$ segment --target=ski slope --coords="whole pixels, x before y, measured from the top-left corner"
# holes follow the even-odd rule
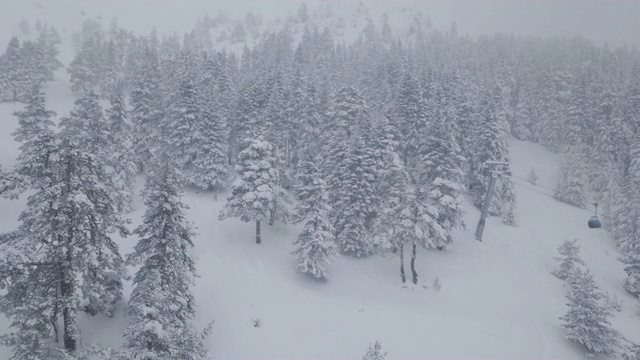
[[[589,230],[586,223],[592,212],[557,202],[549,196],[559,164],[558,156],[537,145],[510,139],[511,168],[516,186],[518,227],[507,226],[498,218],[489,217],[482,242],[476,241],[473,234],[480,213],[468,200],[465,220],[468,230],[455,232],[453,248],[447,252],[419,250],[417,261],[419,284],[403,287],[400,281],[398,256],[391,253],[366,259],[340,257],[329,268],[330,281],[321,284],[295,272],[292,242],[300,228],[294,225],[264,226],[262,245],[254,244],[254,226],[233,219],[218,221],[218,214],[224,203],[225,195],[187,191],[184,200],[190,206],[189,215],[199,234],[194,240],[199,275],[194,292],[198,304],[196,326],[202,328],[212,320],[216,321],[208,344],[214,358],[230,360],[269,359],[361,359],[369,344],[379,339],[389,359],[583,359],[585,351],[564,338],[559,318],[566,312],[564,284],[549,273],[556,268],[556,248],[563,240],[578,238],[582,257],[593,272],[603,291],[622,300],[622,311],[617,313],[612,324],[630,340],[639,341],[637,301],[622,290],[623,271],[614,242],[605,230]],[[127,320],[122,303],[115,318],[81,316],[82,344],[98,343],[114,346],[121,345],[120,333]],[[21,108],[20,104],[0,103],[0,165],[9,168],[20,150],[9,134],[17,125],[17,119],[10,113]],[[63,72],[56,80],[46,85],[48,106],[64,117],[74,102]],[[18,216],[27,199],[12,200],[0,199],[0,232],[12,231],[18,224]],[[138,225],[145,208],[137,198],[132,218],[134,226]],[[129,253],[137,240],[133,237],[120,240],[121,252]],[[538,187],[519,179],[526,178],[532,167],[539,176]],[[0,332],[8,330],[7,319],[0,319]],[[439,292],[432,287],[436,276],[442,285]],[[1,348],[0,360],[10,357],[7,349]],[[137,185],[141,190],[144,179],[140,177]],[[260,320],[260,327],[254,327],[254,320]]]

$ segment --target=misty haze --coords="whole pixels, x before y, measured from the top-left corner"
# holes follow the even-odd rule
[[[640,42],[638,1],[572,0],[307,0],[27,0],[0,0],[0,360],[50,360],[359,359],[367,360],[452,359],[640,359]]]

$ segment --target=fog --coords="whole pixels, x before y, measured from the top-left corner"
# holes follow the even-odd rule
[[[613,48],[626,44],[640,46],[640,33],[638,23],[640,16],[640,1],[636,0],[368,0],[364,2],[374,15],[398,6],[415,7],[427,14],[437,28],[448,29],[455,20],[459,34],[474,36],[481,34],[491,35],[501,33],[521,35],[570,37],[580,35],[601,44],[607,41]],[[42,19],[58,27],[73,26],[84,18],[100,16],[107,21],[117,15],[120,25],[138,32],[147,32],[154,24],[164,31],[181,33],[191,28],[197,18],[207,13],[214,17],[220,11],[233,17],[243,16],[250,10],[268,20],[289,13],[295,13],[302,1],[296,0],[74,0],[0,0],[0,32],[3,40],[16,31],[20,19],[25,18],[30,21]],[[341,2],[337,0],[307,0],[310,9],[320,2]]]

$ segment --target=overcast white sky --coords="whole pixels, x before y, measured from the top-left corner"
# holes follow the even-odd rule
[[[386,8],[402,6],[414,6],[430,16],[435,26],[445,30],[455,20],[460,34],[493,34],[497,32],[544,36],[556,35],[566,37],[580,34],[599,43],[606,41],[615,47],[625,43],[640,46],[640,0],[362,0],[375,14]],[[76,30],[75,24],[81,22],[80,9],[84,10],[87,16],[101,15],[106,20],[117,14],[123,27],[145,32],[154,24],[166,31],[184,32],[195,23],[195,19],[207,12],[214,17],[221,10],[230,15],[243,15],[250,10],[267,18],[295,12],[302,0],[0,0],[0,40],[4,41],[15,30],[20,19],[24,17],[28,19],[42,18],[57,26],[67,25],[70,30]],[[306,0],[310,8],[321,1],[359,2],[361,0]]]

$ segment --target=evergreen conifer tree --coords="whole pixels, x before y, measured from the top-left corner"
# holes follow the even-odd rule
[[[472,176],[479,179],[488,185],[491,175],[491,167],[485,162],[494,161],[510,162],[507,140],[507,125],[503,108],[502,89],[496,85],[490,92],[486,92],[480,104],[481,119],[476,126],[476,131],[471,160],[471,168]],[[501,215],[506,216],[513,207],[515,200],[514,188],[509,177],[501,177],[496,180],[496,184],[489,209],[489,214],[494,216]],[[474,203],[479,207],[484,203],[485,195],[484,190]]]
[[[288,212],[286,208],[287,195],[284,189],[279,185],[281,176],[278,170],[278,158],[273,155],[273,146],[261,135],[254,135],[244,139],[245,147],[238,155],[235,168],[236,178],[232,184],[232,193],[227,197],[227,201],[219,216],[221,220],[230,217],[237,217],[246,222],[254,221],[256,225],[256,243],[261,244],[261,236],[260,229],[262,220],[268,218],[272,220],[279,220],[286,223],[288,216]]]
[[[625,270],[627,277],[624,282],[624,286],[625,290],[636,297],[640,297],[640,210],[638,203],[640,195],[636,186],[631,179],[626,179],[622,184],[621,202],[614,212],[612,218],[616,219],[613,233],[617,241],[621,254],[620,260],[625,266]]]
[[[339,170],[332,216],[332,220],[336,233],[336,238],[342,252],[357,257],[365,257],[373,254],[374,250],[372,227],[375,214],[375,169],[376,165],[370,152],[361,135],[356,134],[349,142],[344,164]]]
[[[154,166],[149,170],[143,196],[146,207],[143,223],[133,231],[139,238],[132,254],[127,255],[127,262],[131,265],[141,265],[134,277],[132,293],[128,303],[128,310],[131,320],[124,332],[128,358],[137,359],[207,359],[208,355],[201,340],[191,324],[195,314],[195,301],[190,289],[196,276],[195,262],[192,255],[194,231],[192,226],[186,218],[186,205],[182,202],[181,175],[169,157],[161,154],[154,161]]]
[[[0,59],[0,85],[2,85],[0,89],[3,100],[17,101],[19,100],[20,92],[20,83],[22,79],[21,56],[21,49],[20,42],[16,36],[13,36],[10,41],[4,53]]]
[[[434,207],[435,219],[440,226],[444,229],[445,233],[441,234],[434,232],[437,238],[433,240],[437,247],[445,249],[452,245],[451,230],[463,227],[462,218],[464,213],[462,192],[464,188],[461,184],[463,176],[462,167],[465,160],[461,155],[461,150],[456,141],[451,126],[449,117],[441,113],[438,118],[433,121],[431,125],[420,150],[422,167],[417,178],[419,186],[424,187],[427,191],[428,203]]]
[[[293,254],[297,256],[297,270],[321,280],[327,280],[325,265],[328,265],[337,254],[337,247],[335,243],[334,230],[328,218],[330,210],[325,183],[320,176],[320,172],[313,158],[309,157],[300,163],[297,177],[296,194],[298,202],[295,210],[294,221],[304,225],[303,229],[294,243],[297,247]]]
[[[13,172],[14,176],[7,176],[14,180],[4,186],[4,196],[16,196],[23,191],[34,186],[37,182],[39,177],[46,173],[50,156],[54,152],[55,144],[52,118],[56,113],[46,109],[45,94],[41,91],[40,84],[33,84],[27,96],[25,109],[12,114],[18,118],[18,127],[12,134],[17,142],[21,142],[20,151],[15,168]]]
[[[123,260],[111,235],[117,229],[122,236],[127,235],[126,222],[116,208],[114,189],[108,182],[107,163],[103,155],[93,144],[102,144],[100,127],[95,127],[97,119],[87,117],[96,115],[94,96],[88,95],[78,101],[70,116],[61,120],[62,130],[52,148],[46,147],[48,153],[32,156],[36,161],[47,158],[47,166],[35,166],[43,170],[30,184],[35,191],[27,200],[27,206],[20,216],[21,223],[16,231],[4,235],[3,245],[6,255],[2,261],[7,289],[6,295],[0,299],[0,309],[12,322],[17,331],[5,337],[5,343],[11,346],[19,358],[33,358],[41,355],[52,329],[58,335],[58,322],[61,317],[64,349],[71,352],[77,350],[80,333],[77,323],[77,311],[83,298],[92,309],[109,315],[121,294],[121,285],[114,286],[113,278],[120,279],[126,276]]]
[[[589,270],[584,271],[577,269],[570,278],[570,290],[567,296],[569,309],[567,313],[560,318],[566,331],[566,338],[582,345],[586,348],[586,353],[588,357],[607,356],[615,354],[619,345],[621,336],[618,331],[612,328],[609,320],[613,315],[610,309],[598,302],[604,296],[599,292],[599,288]]]
[[[558,200],[579,207],[584,207],[586,184],[586,179],[584,171],[584,164],[582,160],[582,155],[577,152],[571,151],[566,155],[560,168],[560,172],[558,178],[558,182],[553,197]]]
[[[107,123],[108,143],[111,149],[109,155],[111,167],[113,171],[113,180],[115,186],[121,191],[123,203],[118,205],[120,210],[126,210],[130,209],[133,198],[133,192],[135,185],[136,167],[133,152],[133,144],[131,130],[131,126],[127,120],[128,116],[122,87],[122,83],[111,88],[109,97],[110,107],[106,111]]]
[[[133,151],[136,157],[136,162],[139,171],[143,170],[152,156],[153,151],[159,138],[159,114],[161,109],[156,108],[157,103],[155,99],[159,96],[158,87],[159,76],[158,67],[158,61],[157,57],[150,47],[148,42],[143,42],[144,47],[137,67],[132,77],[132,87],[130,97],[130,103],[131,111],[130,115],[133,128]]]
[[[384,360],[387,354],[386,352],[382,352],[381,342],[377,341],[372,345],[370,344],[367,352],[363,358],[361,359],[364,360]]]
[[[579,256],[579,247],[577,244],[578,239],[571,240],[573,241],[565,240],[558,248],[558,252],[560,256],[553,259],[557,260],[560,264],[560,269],[551,273],[560,279],[565,280],[571,277],[576,268],[576,265],[580,265],[587,266]]]

